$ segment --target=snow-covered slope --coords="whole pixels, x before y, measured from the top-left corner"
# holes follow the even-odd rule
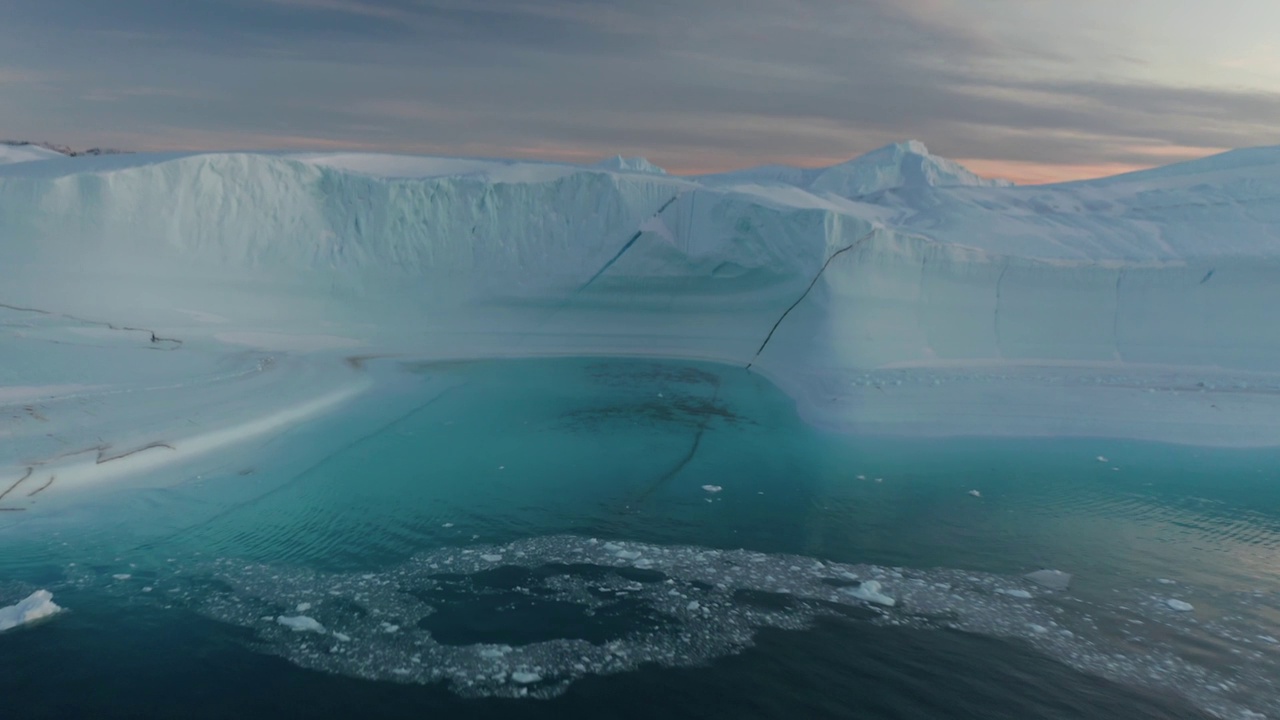
[[[987,187],[1005,187],[1012,184],[1006,181],[981,178],[954,161],[930,154],[926,146],[918,141],[909,141],[883,147],[850,161],[825,168],[807,169],[773,165],[699,177],[704,184],[719,186],[758,184],[792,185],[817,193],[827,193],[846,198],[853,198],[895,188],[949,187],[962,186]]]
[[[581,354],[662,355],[716,359],[764,373],[796,398],[803,416],[833,429],[878,432],[1103,434],[1217,444],[1275,444],[1280,435],[1280,253],[1280,150],[1260,149],[1107,180],[1042,187],[940,186],[942,175],[879,162],[787,185],[709,184],[669,176],[540,163],[344,154],[172,154],[84,158],[0,165],[0,402],[14,419],[0,426],[0,482],[46,471],[67,487],[209,452],[329,407],[360,390],[362,358],[390,354],[435,358]],[[199,423],[173,412],[204,407]]]
[[[52,159],[66,157],[65,155],[56,151],[36,145],[24,143],[14,143],[0,142],[0,165]]]
[[[625,157],[619,155],[597,162],[593,167],[614,171],[643,173],[665,175],[666,171],[642,157]]]

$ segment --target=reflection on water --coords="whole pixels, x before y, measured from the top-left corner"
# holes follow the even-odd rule
[[[918,440],[828,436],[802,425],[786,397],[762,379],[738,368],[688,362],[561,359],[454,363],[368,363],[380,387],[340,416],[321,419],[230,461],[224,471],[170,488],[105,494],[92,508],[0,530],[9,571],[31,582],[130,597],[175,592],[170,601],[225,622],[246,625],[296,664],[362,677],[443,679],[427,667],[478,670],[468,659],[488,644],[511,648],[569,642],[588,660],[620,638],[630,638],[628,669],[655,652],[676,652],[666,639],[693,627],[738,629],[686,638],[707,659],[747,645],[758,627],[800,628],[824,614],[815,610],[767,609],[728,600],[707,606],[694,595],[763,591],[862,608],[836,585],[810,592],[809,561],[860,564],[858,583],[874,575],[903,602],[893,611],[870,610],[876,619],[902,627],[952,627],[1022,639],[1067,663],[1133,684],[1158,666],[1154,685],[1188,692],[1203,708],[1280,707],[1254,666],[1275,668],[1280,632],[1280,451],[1199,449],[1107,440]],[[316,592],[362,578],[396,578],[431,557],[438,564],[470,548],[469,559],[500,554],[510,586],[497,593],[478,570],[436,569],[418,585],[385,585],[412,624],[397,635],[376,629],[404,621],[366,617],[340,633],[355,638],[364,627],[387,645],[333,654],[333,634],[322,642],[261,621],[301,604],[285,590],[304,576]],[[676,586],[651,585],[616,572],[673,572],[671,562],[646,568],[639,558],[659,547],[690,553],[744,548],[765,557],[773,579],[716,588],[716,577],[689,574]],[[992,589],[1044,566],[1074,574],[1070,592],[1000,595]],[[649,544],[622,563],[575,556],[572,537]],[[541,680],[515,684],[510,669],[470,679],[473,688],[537,691]],[[341,589],[325,600],[369,613],[379,592]],[[596,673],[583,658],[566,666],[543,659],[539,678],[558,667],[562,680]],[[427,643],[391,653],[392,639]],[[1170,598],[1193,604],[1190,615],[1171,609]],[[1113,654],[1110,670],[1086,659]],[[689,624],[692,602],[702,625]],[[129,573],[133,586],[110,578]]]

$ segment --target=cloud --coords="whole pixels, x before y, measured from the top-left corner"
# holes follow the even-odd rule
[[[1257,88],[1181,86],[1169,79],[1154,80],[1142,47],[1127,48],[1123,57],[1101,51],[1122,42],[1060,47],[1042,27],[1020,26],[1013,12],[989,22],[1003,0],[461,0],[74,0],[22,4],[0,28],[0,68],[13,57],[60,78],[44,87],[9,91],[0,104],[0,126],[66,133],[68,141],[98,144],[89,133],[111,133],[143,148],[219,139],[239,148],[273,139],[292,144],[341,143],[354,147],[464,154],[524,155],[537,149],[565,159],[622,152],[645,155],[676,170],[719,169],[768,162],[833,163],[898,139],[921,138],[936,152],[1031,176],[1055,165],[1068,174],[1091,168],[1143,166],[1218,148],[1279,142],[1272,128],[1280,112],[1280,95]],[[0,86],[14,86],[0,69]]]

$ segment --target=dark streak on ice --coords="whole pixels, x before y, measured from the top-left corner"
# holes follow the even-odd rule
[[[849,245],[833,253],[827,259],[801,296],[785,310],[772,327],[750,362],[746,365],[746,369],[750,369],[785,318],[807,297],[832,261],[838,256],[859,246],[874,236],[877,231],[873,230]]]

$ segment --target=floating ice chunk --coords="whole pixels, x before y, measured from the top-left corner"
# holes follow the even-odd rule
[[[502,561],[503,557],[501,554],[482,554],[481,559],[487,562],[498,562]]]
[[[1044,587],[1055,590],[1065,590],[1068,588],[1072,578],[1071,574],[1059,570],[1049,569],[1043,569],[1026,574],[1024,577]]]
[[[1013,590],[1007,589],[997,589],[996,592],[1010,597],[1021,599],[1032,599],[1032,594],[1024,590],[1014,589]]]
[[[721,492],[723,488],[721,486],[708,484],[701,486],[703,490],[709,493],[717,493]]]
[[[1031,623],[1027,626],[1033,633],[1040,634],[1044,634],[1048,633],[1048,629],[1044,626],[1035,623]]]
[[[641,557],[641,553],[637,551],[631,551],[621,550],[615,553],[616,557],[627,560],[636,560]]]
[[[335,632],[333,634],[334,639],[341,642],[347,642],[351,641],[351,637],[343,633]]]
[[[695,600],[689,602],[686,607],[687,610],[692,611],[696,611],[700,609],[700,603]]]
[[[1105,463],[1109,462],[1108,458],[1104,457],[1106,456],[1098,455],[1100,456],[1097,456],[1096,460],[1101,463]]]
[[[382,622],[381,627],[382,631],[388,634],[393,634],[398,632],[400,628],[399,625],[386,622]]]
[[[521,684],[529,684],[538,682],[542,679],[540,675],[536,673],[520,671],[512,673],[511,677],[512,681]]]
[[[883,482],[883,478],[878,477],[874,479],[874,482],[878,483],[882,483]]]
[[[442,527],[447,528],[451,528],[455,525],[451,522],[447,522],[442,524]]]
[[[119,573],[121,574],[115,574],[112,576],[115,580],[122,581],[130,579],[132,577],[131,574]]]
[[[0,608],[0,632],[4,631],[54,615],[63,609],[52,601],[52,593],[43,589],[35,592],[21,601],[12,605]]]
[[[311,609],[312,604],[307,602],[303,602],[296,605],[295,611],[300,614],[305,612]]]
[[[313,618],[301,615],[293,616],[282,616],[276,618],[276,623],[290,628],[296,632],[314,632],[322,634],[326,632],[325,628],[317,621]]]
[[[1171,598],[1166,601],[1167,606],[1176,611],[1181,612],[1191,612],[1194,608],[1191,604],[1181,600]]]
[[[968,494],[974,497],[978,498],[982,497],[980,491],[974,489],[969,491],[968,490]]]
[[[1156,582],[1166,585],[1172,585],[1176,583],[1172,580],[1164,578],[1159,578]]]
[[[858,480],[865,480],[867,479],[866,475],[862,474],[860,474],[856,476],[857,481]]]
[[[886,595],[881,592],[882,586],[879,581],[871,580],[862,582],[858,587],[850,588],[845,591],[856,598],[869,602],[892,607],[896,605],[896,600]]]

